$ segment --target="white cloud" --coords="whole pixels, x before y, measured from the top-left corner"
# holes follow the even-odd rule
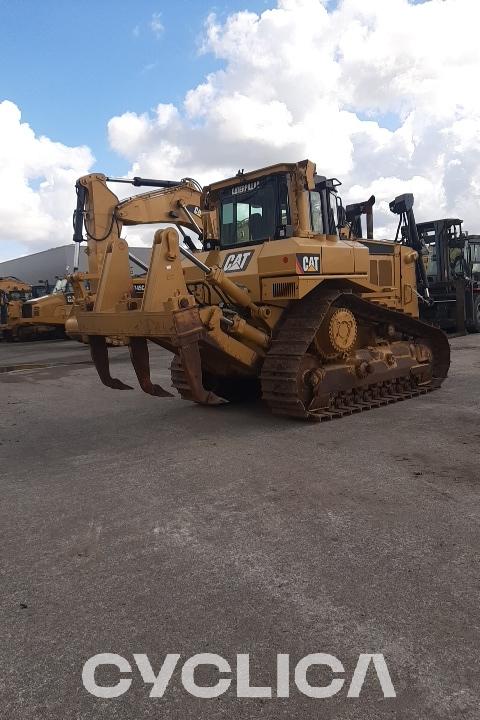
[[[20,109],[11,101],[2,101],[0,105],[0,259],[9,259],[12,243],[22,252],[31,252],[70,242],[72,234],[72,216],[75,200],[74,184],[77,178],[88,171],[95,160],[87,147],[71,147],[55,142],[44,136],[37,136],[27,123],[22,123]],[[1,250],[8,243],[9,251]]]
[[[258,14],[246,11],[233,14],[221,23],[213,14],[206,21],[202,52],[213,54],[223,66],[186,94],[182,107],[160,104],[151,114],[126,113],[109,121],[109,136],[112,147],[131,163],[131,173],[174,178],[190,175],[205,183],[234,173],[240,168],[251,169],[282,160],[293,161],[308,157],[316,162],[318,171],[342,179],[344,200],[365,199],[373,192],[377,195],[376,225],[389,233],[397,222],[388,211],[388,201],[401,192],[415,192],[418,219],[454,214],[463,216],[470,231],[479,231],[478,211],[480,195],[480,95],[475,89],[480,68],[480,48],[476,38],[478,10],[473,0],[431,0],[415,5],[403,0],[340,0],[337,9],[329,11],[329,3],[318,0],[279,0],[277,6]]]
[[[462,216],[469,231],[480,232],[480,94],[475,90],[480,69],[480,48],[476,36],[478,5],[470,0],[430,0],[414,5],[404,0],[341,0],[335,10],[321,0],[279,0],[278,5],[259,14],[245,11],[231,15],[221,22],[212,14],[206,21],[202,51],[217,57],[221,67],[188,91],[180,105],[161,102],[151,112],[126,112],[107,123],[110,146],[125,159],[130,174],[171,179],[192,176],[204,183],[234,174],[239,168],[252,169],[280,161],[315,160],[320,173],[339,177],[343,182],[342,195],[346,202],[377,196],[376,223],[379,233],[393,233],[397,220],[388,212],[388,202],[399,192],[412,191],[416,198],[415,208],[418,220],[450,215]],[[69,147],[37,134],[21,118],[19,108],[10,101],[0,102],[0,257],[24,252],[70,242],[75,179],[92,169],[94,160],[88,147]],[[151,242],[151,230],[130,228],[129,240]],[[149,70],[150,83],[161,67]],[[119,196],[128,190],[120,186]]]
[[[153,33],[158,37],[162,34],[164,30],[164,26],[161,20],[161,13],[153,13],[150,22],[150,27]]]

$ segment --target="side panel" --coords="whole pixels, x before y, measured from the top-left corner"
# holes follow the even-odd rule
[[[297,278],[302,278],[302,286],[314,286],[326,276],[354,278],[362,285],[368,283],[368,249],[358,243],[344,241],[332,236],[323,235],[311,238],[292,238],[267,242],[262,245],[253,245],[209,253],[199,253],[198,257],[208,264],[218,264],[227,274],[229,278],[248,290],[254,303],[273,299],[266,289],[271,283],[262,282],[268,278],[279,278],[279,282],[283,282],[286,276],[292,283]],[[201,282],[204,278],[203,273],[189,262],[184,260],[183,264],[186,283]],[[308,284],[303,282],[308,279]]]

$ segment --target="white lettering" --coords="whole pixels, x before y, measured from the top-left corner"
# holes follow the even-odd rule
[[[295,669],[295,682],[299,690],[305,695],[312,698],[326,698],[331,697],[340,691],[344,683],[344,679],[333,679],[329,685],[325,686],[311,686],[308,682],[306,677],[307,671],[312,665],[327,665],[333,672],[340,673],[344,672],[344,668],[341,662],[335,657],[329,654],[321,653],[308,655],[299,661]]]
[[[289,677],[289,654],[277,654],[277,697],[287,698],[290,696],[289,689],[290,682]]]
[[[157,676],[155,676],[154,671],[146,654],[134,654],[134,658],[138,668],[145,683],[152,684],[152,688],[150,693],[150,697],[163,697],[165,691],[171,678],[180,657],[180,654],[167,654],[167,655]]]
[[[255,697],[272,698],[272,693],[271,688],[267,686],[259,686],[255,687],[250,685],[250,677],[249,654],[237,654],[237,697]]]
[[[215,698],[225,693],[228,689],[231,683],[231,678],[223,678],[219,679],[217,684],[212,686],[200,686],[196,684],[194,677],[194,671],[200,665],[213,665],[217,667],[220,672],[231,672],[230,666],[226,660],[219,655],[210,653],[202,653],[193,656],[186,661],[182,669],[182,682],[186,691],[198,698]]]
[[[253,252],[246,252],[244,253],[235,253],[228,255],[224,263],[223,269],[226,272],[242,271],[246,266]]]
[[[82,675],[83,685],[89,693],[99,698],[113,698],[118,697],[125,693],[130,687],[132,680],[128,678],[120,679],[116,685],[110,686],[99,686],[95,680],[95,670],[101,665],[114,665],[123,673],[131,672],[131,667],[128,661],[123,657],[117,654],[109,653],[102,653],[94,656],[88,659],[83,666]]]
[[[232,681],[232,670],[230,664],[222,656],[212,653],[200,653],[185,660],[181,672],[181,679],[185,691],[195,697],[206,699],[220,697],[230,688]],[[276,681],[276,696],[272,692],[272,686],[251,685],[250,672],[250,654],[245,653],[236,655],[236,695],[240,698],[290,698],[290,659],[288,654],[277,654]],[[307,679],[307,673],[312,666],[324,666],[330,670],[332,674],[341,674],[345,672],[343,664],[335,656],[324,653],[308,654],[297,663],[294,674],[295,682],[298,691],[310,698],[322,699],[334,696],[341,690],[345,683],[345,679],[341,677],[333,677],[328,685],[312,685]],[[93,656],[85,662],[82,671],[82,679],[85,689],[96,697],[105,699],[116,698],[126,693],[132,683],[132,677],[120,677],[117,683],[112,685],[99,685],[95,679],[96,669],[102,665],[114,665],[120,673],[132,673],[132,668],[129,662],[120,655],[112,653],[101,653]],[[395,698],[396,694],[384,656],[378,653],[359,654],[347,694],[347,698],[358,698],[361,693],[371,663],[372,663],[385,698]],[[176,669],[181,656],[175,653],[168,653],[157,675],[155,674],[147,654],[134,654],[133,657],[144,683],[152,686],[149,695],[152,699],[163,697]],[[218,670],[218,674],[229,673],[230,677],[219,677],[214,685],[199,685],[195,679],[195,670],[202,665],[212,665]]]
[[[347,697],[353,697],[358,698],[363,685],[370,662],[372,659],[383,693],[384,697],[396,697],[396,693],[393,685],[385,659],[383,654],[360,654],[352,679],[348,692]]]
[[[255,182],[248,183],[243,185],[232,187],[232,195],[235,195],[250,191],[256,189],[259,185],[259,181],[255,181]]]

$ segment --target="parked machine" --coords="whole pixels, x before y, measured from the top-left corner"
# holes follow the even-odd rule
[[[57,281],[50,294],[28,298],[18,304],[13,312],[9,312],[8,321],[3,331],[5,339],[22,341],[41,338],[45,339],[66,338],[65,325],[72,311],[74,299],[73,287],[71,281],[67,278],[62,278]],[[133,277],[135,292],[140,295],[143,291],[144,283],[144,277],[140,275]],[[79,333],[68,333],[69,338],[83,342],[87,342]],[[109,345],[121,345],[125,343],[120,338],[109,338]]]
[[[307,161],[279,164],[214,183],[200,190],[191,180],[173,182],[147,181],[161,189],[120,203],[107,186],[106,176],[86,176],[77,182],[78,199],[74,240],[80,242],[85,228],[96,286],[95,297],[82,291],[81,277],[72,277],[75,293],[74,320],[80,332],[88,336],[95,365],[103,384],[120,390],[129,387],[110,375],[106,336],[117,335],[128,338],[132,363],[142,389],[153,396],[169,396],[169,392],[151,382],[147,340],[172,352],[172,383],[183,398],[204,404],[217,404],[249,393],[261,395],[273,413],[318,421],[357,412],[419,395],[439,387],[448,372],[450,357],[448,340],[442,331],[418,319],[417,274],[422,274],[423,260],[415,246],[356,237],[361,214],[371,215],[371,202],[344,209],[337,191],[339,182],[317,175],[314,163]],[[123,223],[169,221],[174,227],[156,230],[143,298],[136,298],[129,270],[127,243],[120,237]],[[196,232],[201,251],[188,239],[185,247],[185,227]],[[394,200],[399,209],[407,195]],[[105,255],[100,267],[96,257]]]
[[[8,333],[9,323],[14,322],[21,317],[22,307],[25,302],[32,297],[32,286],[12,276],[0,277],[0,337],[3,337],[6,332]]]
[[[4,330],[5,338],[11,340],[25,340],[40,337],[63,337],[65,333],[65,321],[69,314],[73,305],[73,288],[66,278],[58,279],[52,291],[47,294],[29,298],[22,302],[15,315],[9,313],[8,323]]]
[[[462,220],[455,218],[446,218],[438,220],[420,223],[417,226],[419,237],[424,246],[425,265],[432,301],[431,305],[422,304],[420,308],[421,316],[447,331],[463,332],[467,330],[471,332],[480,332],[480,235],[470,235],[462,230]]]

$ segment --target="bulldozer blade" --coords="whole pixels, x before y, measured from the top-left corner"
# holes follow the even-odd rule
[[[146,338],[142,337],[131,337],[129,347],[130,355],[133,366],[141,388],[146,393],[158,397],[174,397],[171,393],[163,389],[160,385],[152,383],[150,375],[150,368],[148,347]]]
[[[108,352],[106,340],[103,336],[95,336],[89,335],[88,339],[90,347],[90,353],[100,379],[103,384],[113,389],[124,390],[133,388],[117,379],[112,377],[110,373]]]
[[[201,360],[199,346],[197,341],[183,345],[179,348],[182,365],[190,387],[192,398],[197,403],[209,405],[216,405],[225,404],[225,400],[217,396],[214,392],[206,390],[203,385],[202,378]]]

